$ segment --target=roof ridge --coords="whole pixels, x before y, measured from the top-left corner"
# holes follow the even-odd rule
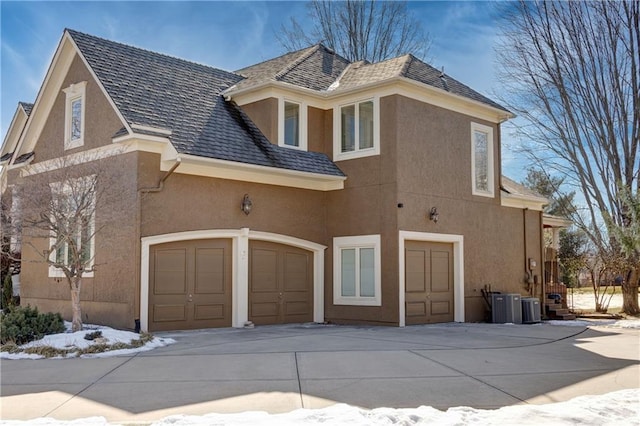
[[[303,52],[316,46],[312,45],[297,50],[286,52],[278,56],[264,60],[260,62],[248,65],[232,72],[242,76],[239,72],[248,68],[253,68],[260,65],[277,60],[286,56],[291,55]]]
[[[404,77],[406,73],[411,64],[412,64],[414,59],[418,59],[410,53],[409,54],[402,55],[406,57],[406,58],[404,63],[400,71],[399,75]]]
[[[71,37],[75,42],[74,34],[75,34],[108,43],[122,46],[159,57],[181,62],[181,63],[194,65],[200,67],[206,68],[215,71],[221,71],[239,76],[241,76],[233,71],[224,70],[210,65],[198,62],[159,52],[129,44],[112,40],[86,33],[69,28],[65,28],[65,32],[69,33]]]
[[[316,52],[322,47],[321,43],[314,44],[316,45],[311,46],[304,52],[298,57],[287,65],[281,70],[275,74],[274,79],[279,80],[285,76],[289,72],[307,59]]]
[[[351,70],[351,68],[357,64],[359,62],[349,62],[349,63],[345,68],[329,87],[328,86],[327,91],[331,91],[335,90],[339,87],[341,79],[345,76],[347,72]]]

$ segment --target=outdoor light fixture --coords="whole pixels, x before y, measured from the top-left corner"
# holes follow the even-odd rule
[[[252,207],[252,203],[248,195],[249,194],[245,194],[242,201],[241,206],[241,210],[248,216],[251,211]]]
[[[429,219],[431,220],[435,223],[437,223],[439,219],[439,214],[436,207],[432,207],[429,213]]]

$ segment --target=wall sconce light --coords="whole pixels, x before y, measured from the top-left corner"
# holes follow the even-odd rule
[[[439,219],[439,214],[436,207],[432,207],[430,210],[429,215],[429,219],[433,221],[435,223],[437,223]]]
[[[241,210],[248,216],[251,211],[252,207],[252,203],[248,195],[249,194],[245,194],[242,200],[241,206]]]

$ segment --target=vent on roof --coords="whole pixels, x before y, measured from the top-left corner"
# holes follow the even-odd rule
[[[440,75],[439,76],[443,84],[444,89],[447,91],[449,91],[449,90],[445,73],[444,72],[444,66],[442,66]]]

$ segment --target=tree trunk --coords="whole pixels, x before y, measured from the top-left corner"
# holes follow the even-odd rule
[[[72,331],[74,332],[82,330],[82,320],[80,302],[81,279],[77,277],[74,279],[74,283],[71,289],[72,315]]]
[[[638,282],[640,278],[638,272],[638,268],[633,268],[628,275],[627,280],[623,281],[622,286],[623,303],[622,312],[631,315],[638,315],[640,312],[638,301]]]

